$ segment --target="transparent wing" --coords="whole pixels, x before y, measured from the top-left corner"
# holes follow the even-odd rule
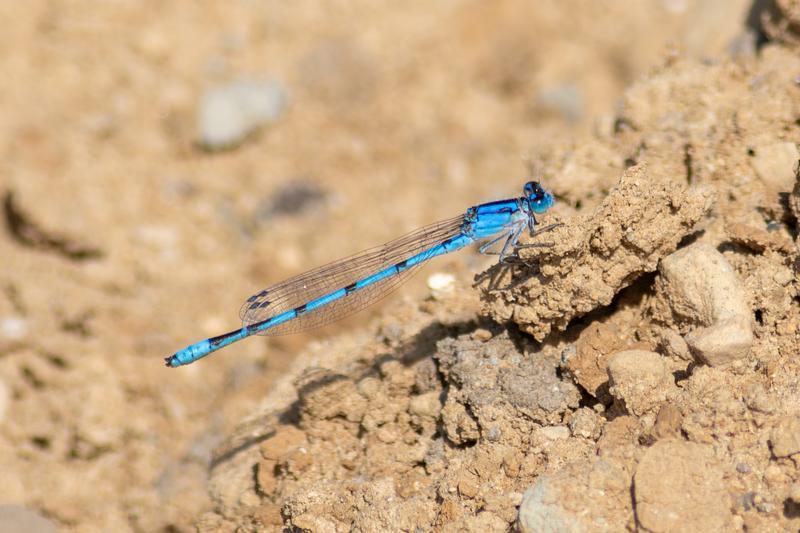
[[[263,290],[247,299],[240,311],[240,316],[245,326],[262,321],[343,288],[424,251],[459,233],[464,219],[463,215],[426,226],[381,246],[369,249],[294,277]],[[343,318],[360,310],[389,294],[419,269],[419,264],[400,273],[353,292],[327,305],[309,311],[294,319],[259,333],[272,336],[301,332]]]

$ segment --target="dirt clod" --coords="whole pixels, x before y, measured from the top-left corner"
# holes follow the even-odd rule
[[[628,412],[637,416],[641,416],[649,412],[653,412],[670,396],[675,392],[674,381],[662,357],[657,353],[640,350],[630,350],[616,353],[610,359],[608,367],[609,385],[609,391],[612,396],[621,403]]]
[[[597,459],[588,464],[571,465],[552,475],[540,476],[534,485],[527,490],[520,505],[518,524],[520,531],[530,533],[541,531],[565,531],[574,532],[598,529],[614,531],[624,530],[632,521],[632,512],[629,495],[630,475],[618,465],[608,460]]]
[[[634,474],[635,508],[637,522],[643,530],[655,532],[680,530],[687,531],[726,531],[730,526],[732,517],[729,509],[722,469],[717,463],[712,450],[708,446],[675,440],[658,441],[645,453]]]
[[[572,319],[610,303],[615,295],[645,273],[654,271],[660,259],[675,250],[679,241],[689,234],[711,205],[713,193],[710,189],[690,189],[663,176],[655,176],[644,166],[636,166],[626,170],[617,185],[590,216],[574,218],[569,224],[555,230],[548,238],[554,239],[554,246],[533,252],[540,274],[515,285],[511,290],[497,290],[485,285],[485,312],[498,321],[513,321],[540,341],[554,329],[563,330]]]
[[[696,243],[673,254],[663,260],[659,268],[660,275],[658,285],[673,312],[681,319],[696,326],[684,337],[689,349],[700,362],[711,365],[725,364],[744,357],[748,354],[753,342],[752,321],[747,295],[740,280],[724,256],[707,244]]]
[[[800,417],[796,415],[781,418],[772,430],[770,437],[770,443],[772,451],[775,457],[782,458],[788,457],[800,453]]]
[[[599,399],[606,399],[608,395],[608,376],[607,369],[608,361],[611,355],[627,346],[627,342],[618,328],[612,324],[595,323],[591,325],[582,331],[576,343],[562,353],[562,366],[571,377],[592,396]]]

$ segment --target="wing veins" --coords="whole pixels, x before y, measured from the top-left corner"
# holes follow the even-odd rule
[[[241,307],[240,316],[245,325],[256,323],[345,287],[413,256],[459,234],[464,219],[463,215],[426,226],[383,245],[371,248],[288,279],[251,296]],[[321,308],[313,310],[290,321],[265,331],[264,335],[279,335],[299,331],[327,323],[355,312],[387,295],[419,269],[419,264],[407,270],[352,293]]]

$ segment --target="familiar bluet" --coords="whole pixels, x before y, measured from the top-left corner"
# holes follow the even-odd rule
[[[501,261],[516,253],[519,238],[525,228],[533,235],[537,222],[535,215],[546,212],[554,203],[553,195],[532,180],[524,185],[523,196],[470,207],[463,215],[426,226],[398,239],[310,271],[263,290],[247,299],[240,311],[243,327],[193,344],[166,358],[166,366],[173,367],[189,364],[232,343],[253,335],[278,335],[295,333],[337,320],[356,312],[385,296],[406,280],[425,262],[437,256],[456,251],[477,241],[492,238],[478,249],[482,253],[488,253],[489,248],[505,239],[498,253]]]

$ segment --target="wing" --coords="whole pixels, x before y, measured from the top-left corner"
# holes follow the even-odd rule
[[[426,250],[459,233],[464,219],[462,215],[457,217],[426,226],[381,246],[369,249],[299,275],[263,290],[247,299],[240,311],[240,316],[245,326],[262,321],[343,288]],[[389,294],[418,270],[421,263],[399,273],[348,294],[341,298],[260,333],[273,336],[295,333],[323,325],[354,313],[379,300]]]

